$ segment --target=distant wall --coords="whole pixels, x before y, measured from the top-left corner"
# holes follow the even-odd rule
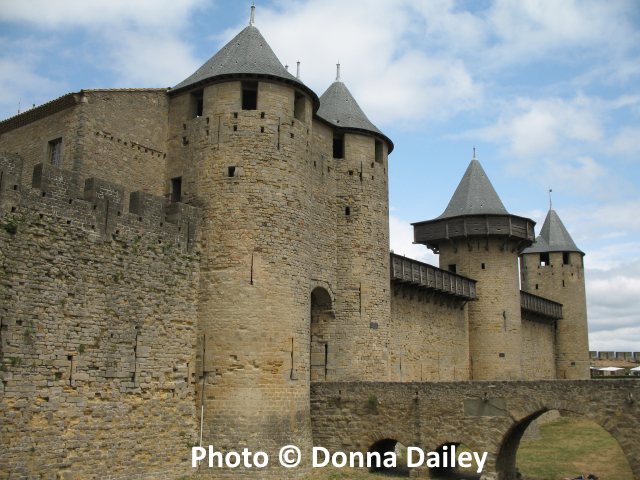
[[[554,379],[556,375],[555,348],[555,329],[553,325],[527,320],[523,317],[522,324],[523,345],[522,364],[523,373],[526,380],[533,380]]]
[[[436,297],[429,302],[419,301],[417,297],[411,298],[402,294],[395,295],[391,290],[391,342],[389,346],[389,381],[442,381],[469,380],[469,346],[467,314],[467,307],[459,308],[439,304]]]

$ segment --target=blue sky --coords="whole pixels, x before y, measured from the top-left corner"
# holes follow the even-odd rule
[[[341,61],[341,77],[372,122],[394,141],[396,148],[389,158],[391,249],[434,264],[438,260],[421,245],[413,245],[410,223],[433,218],[443,212],[471,158],[473,147],[508,211],[535,219],[540,229],[548,208],[548,189],[552,187],[554,206],[585,256],[591,350],[640,351],[640,19],[640,2],[506,0],[484,1],[427,0],[378,0],[256,1],[256,24],[280,60],[291,66],[301,60],[301,79],[320,96],[335,78],[335,63]],[[20,103],[22,111],[81,88],[171,87],[191,74],[248,23],[251,2],[203,0],[70,0],[14,1],[0,0],[0,120],[16,114]]]

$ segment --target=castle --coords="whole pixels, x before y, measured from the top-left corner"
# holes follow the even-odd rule
[[[282,65],[253,23],[249,25],[190,77],[170,89],[80,90],[0,122],[0,209],[3,216],[0,303],[3,390],[0,394],[4,454],[0,460],[0,478],[175,478],[190,471],[190,446],[203,443],[223,452],[245,446],[276,456],[281,445],[293,444],[308,452],[316,437],[310,418],[310,385],[325,382],[398,382],[525,381],[590,378],[583,256],[552,208],[536,240],[532,220],[508,213],[475,156],[442,216],[414,224],[415,240],[439,254],[439,268],[389,252],[388,157],[395,145],[369,121],[339,76],[320,98]],[[274,467],[259,477],[297,477],[308,471]],[[257,475],[241,469],[214,473],[234,477]]]

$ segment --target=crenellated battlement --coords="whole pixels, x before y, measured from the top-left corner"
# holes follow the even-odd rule
[[[34,167],[31,187],[22,186],[19,177],[22,167],[22,159],[17,155],[10,155],[0,152],[0,211],[7,214],[23,214],[30,210],[43,215],[55,216],[99,239],[114,239],[119,236],[151,234],[157,236],[158,243],[169,242],[189,251],[193,248],[201,213],[199,209],[182,203],[170,203],[163,197],[140,191],[131,192],[129,200],[129,211],[124,213],[124,185],[93,177],[80,182],[70,170],[42,163]]]

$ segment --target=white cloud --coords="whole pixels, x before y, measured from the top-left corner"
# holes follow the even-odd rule
[[[409,257],[409,258],[436,266],[439,266],[439,256],[435,254],[425,246],[421,244],[413,244],[413,227],[410,223],[403,220],[396,216],[391,215],[389,218],[390,238],[390,248],[397,254]]]

